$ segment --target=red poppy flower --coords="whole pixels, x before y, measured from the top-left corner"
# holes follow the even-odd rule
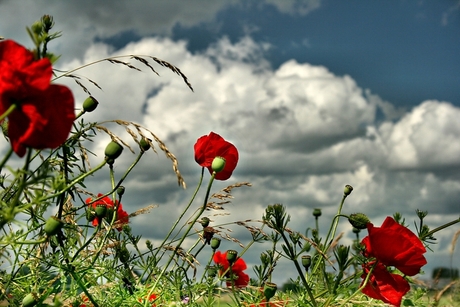
[[[226,277],[233,278],[233,282],[235,287],[242,288],[247,286],[249,282],[249,276],[243,272],[247,267],[246,263],[242,258],[238,258],[235,262],[230,270],[229,269],[230,265],[227,259],[227,252],[223,253],[217,251],[214,255],[213,259],[216,264],[220,266],[220,277],[226,272]],[[226,283],[228,287],[232,287],[232,281],[228,280]]]
[[[106,196],[99,200],[95,202],[92,202],[93,198],[88,198],[86,201],[87,205],[88,204],[95,210],[97,206],[102,205],[104,206],[109,210],[113,209],[116,205],[117,207],[116,220],[116,224],[121,226],[115,228],[119,231],[123,230],[122,229],[122,225],[127,224],[129,221],[129,216],[127,212],[123,210],[122,204],[118,202],[118,199],[114,204],[111,198],[110,198]],[[93,226],[98,226],[101,221],[100,217],[95,217],[92,222]],[[104,194],[99,193],[97,197],[99,198],[99,197],[103,195]]]
[[[50,84],[52,73],[51,63],[47,58],[36,60],[31,52],[22,46],[11,40],[0,42],[0,114],[4,114],[11,105],[16,105],[16,109],[8,116],[8,135],[13,149],[17,155],[22,157],[26,151],[26,147],[31,147],[36,149],[55,148],[64,143],[68,136],[75,118],[74,109],[74,99],[72,93],[66,86]]]
[[[409,283],[400,275],[390,273],[384,265],[378,262],[375,267],[366,285],[362,290],[363,293],[372,298],[377,299],[394,306],[400,306],[403,297],[410,289]],[[375,264],[375,262],[371,262],[363,265],[364,274],[362,275],[363,283],[369,272],[371,267]]]
[[[403,273],[410,276],[417,275],[420,271],[421,267],[427,263],[426,259],[423,255],[426,250],[420,239],[412,232],[407,228],[399,224],[391,217],[387,217],[381,227],[376,227],[370,222],[367,226],[369,235],[362,240],[362,244],[366,246],[365,256],[370,257],[375,257],[381,264],[388,266],[394,266]]]
[[[266,302],[266,300],[265,299],[260,302],[261,303],[250,304],[249,307],[283,307],[287,306],[288,302],[281,301],[271,302]]]
[[[225,159],[225,166],[223,170],[215,174],[215,179],[222,180],[226,180],[230,177],[238,162],[238,150],[234,145],[228,142],[219,135],[211,131],[210,134],[199,138],[194,146],[195,156],[195,160],[200,166],[208,168],[211,175],[213,171],[211,167],[214,158],[221,157]]]
[[[154,293],[150,295],[148,301],[151,302],[156,300],[157,298],[156,293],[155,295]],[[151,307],[156,307],[156,304],[152,304]],[[142,299],[139,298],[138,301],[142,303]]]

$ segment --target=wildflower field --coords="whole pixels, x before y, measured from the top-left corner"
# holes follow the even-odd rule
[[[252,240],[245,243],[224,234],[212,219],[212,213],[231,201],[233,189],[252,186],[249,182],[232,182],[232,174],[239,162],[238,144],[232,144],[215,131],[198,137],[193,149],[197,168],[201,168],[201,176],[192,197],[178,216],[171,217],[171,227],[159,245],[132,234],[139,215],[152,214],[153,205],[133,212],[123,200],[123,195],[128,192],[123,185],[137,169],[138,162],[148,154],[163,153],[169,160],[179,186],[186,187],[176,157],[153,131],[122,118],[108,119],[102,117],[100,122],[86,121],[85,114],[99,111],[97,98],[89,94],[81,109],[76,109],[72,90],[58,83],[64,78],[71,78],[80,85],[82,91],[89,93],[76,73],[83,66],[67,71],[54,70],[52,65],[60,58],[49,49],[49,43],[60,37],[60,33],[53,33],[53,16],[46,15],[26,29],[36,48],[30,50],[11,39],[0,39],[0,118],[5,142],[9,142],[9,151],[4,154],[0,163],[0,263],[0,306],[270,306],[458,306],[460,299],[459,283],[454,279],[437,291],[419,282],[418,277],[427,263],[425,256],[439,231],[459,223],[460,218],[431,228],[423,222],[429,212],[417,210],[411,218],[392,211],[381,225],[375,225],[366,215],[365,210],[348,215],[342,212],[348,198],[354,195],[352,183],[345,182],[338,197],[337,211],[325,233],[319,232],[318,221],[322,215],[321,209],[314,209],[307,218],[315,227],[290,229],[290,211],[282,204],[268,204],[262,216],[251,216],[245,221],[234,221],[249,232]],[[137,70],[139,66],[155,74],[158,69],[172,70],[192,92],[194,87],[180,68],[153,55],[128,55],[103,59],[85,66],[108,62]],[[297,274],[285,277],[291,282],[283,286],[274,283],[272,278],[281,259],[288,260]],[[100,135],[111,137],[97,165],[90,165],[88,143],[97,142]],[[103,191],[96,191],[84,181],[97,172],[109,174],[111,184]],[[352,245],[343,244],[337,231],[339,223],[351,223],[356,238]],[[261,253],[259,263],[251,268],[245,261],[245,254],[255,244],[263,244],[265,251]],[[133,161],[127,168],[117,167],[117,157],[132,153]],[[108,128],[112,123],[125,128],[130,139],[115,134]],[[216,191],[213,186],[214,181],[228,181],[228,187]],[[407,220],[416,219],[416,234],[409,229]],[[221,244],[224,239],[235,247],[224,251]],[[97,80],[88,80],[94,86],[99,87]],[[251,279],[248,271],[253,271],[256,277]]]

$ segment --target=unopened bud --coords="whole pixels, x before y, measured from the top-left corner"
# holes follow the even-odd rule
[[[349,195],[350,195],[353,190],[353,187],[350,185],[346,185],[344,189],[344,195],[348,196]]]
[[[119,186],[117,189],[117,194],[120,196],[124,195],[125,189],[125,187],[123,186]]]
[[[51,236],[56,235],[63,226],[64,224],[64,222],[56,217],[52,216],[47,220],[45,225],[44,228],[45,233],[49,236]]]
[[[90,112],[94,111],[97,107],[99,103],[98,102],[93,96],[89,96],[88,99],[87,97],[83,103],[83,110],[86,112]]]
[[[24,307],[31,307],[35,306],[38,302],[38,297],[36,293],[29,293],[23,298],[22,305]]]
[[[99,204],[98,206],[97,204],[95,211],[95,215],[99,218],[104,218],[106,216],[107,212],[107,207],[105,205],[101,204]]]
[[[213,250],[217,250],[220,246],[221,242],[221,239],[219,238],[212,238],[210,243],[211,247]]]
[[[210,220],[208,217],[203,217],[200,222],[203,227],[204,228],[209,226]]]
[[[348,219],[348,220],[352,226],[358,229],[365,229],[367,228],[367,224],[371,222],[370,221],[368,217],[365,214],[361,213],[354,213],[356,214],[351,214]]]
[[[316,207],[313,211],[313,215],[316,219],[317,218],[322,215],[322,213],[321,209],[317,208]]]
[[[107,162],[110,162],[107,160],[111,159],[115,160],[116,159],[120,156],[123,150],[123,147],[119,144],[117,142],[111,141],[107,146],[105,150],[105,154]]]
[[[306,271],[308,271],[309,268],[311,264],[311,255],[302,255],[301,260],[302,264]]]
[[[144,151],[144,152],[150,149],[151,145],[150,144],[151,139],[141,138],[140,142],[139,140],[139,145],[142,151]]]

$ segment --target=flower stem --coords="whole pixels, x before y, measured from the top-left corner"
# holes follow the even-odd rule
[[[201,215],[205,210],[207,206],[207,202],[209,197],[211,188],[216,174],[217,173],[213,172],[209,181],[203,205],[200,209],[198,213],[192,221],[189,226],[185,233],[183,235],[178,243],[175,248],[175,251],[181,246],[188,234],[190,232],[194,225]],[[161,278],[165,273],[168,267],[172,261],[175,256],[174,252],[170,257],[168,261],[159,275],[156,280],[151,290],[148,295],[150,296],[153,292]]]
[[[421,238],[419,239],[423,240],[424,238],[428,238],[432,236],[433,234],[437,232],[453,225],[460,222],[460,218],[457,219],[452,221],[436,228],[432,230],[425,235]]]

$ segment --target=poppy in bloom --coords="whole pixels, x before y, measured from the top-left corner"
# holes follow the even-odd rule
[[[156,300],[157,298],[156,293],[155,295],[154,293],[150,295],[148,301],[151,302]],[[152,304],[151,307],[156,307],[156,304]],[[139,298],[138,301],[142,303],[142,299]]]
[[[227,180],[232,174],[237,165],[239,156],[237,148],[232,144],[228,142],[219,135],[211,131],[210,134],[200,137],[194,145],[195,159],[200,166],[208,168],[209,172],[213,174],[212,163],[215,157],[222,157],[225,161],[225,165],[222,171],[216,172],[215,179],[222,180]]]
[[[407,228],[399,224],[391,217],[387,217],[380,227],[375,227],[372,223],[368,223],[367,227],[369,235],[362,240],[362,243],[365,247],[365,257],[375,257],[381,264],[388,266],[393,266],[399,270],[404,274],[409,276],[413,276],[419,273],[422,266],[424,266],[427,262],[423,254],[427,251],[419,238]]]
[[[0,42],[0,115],[5,113],[13,104],[17,107],[8,116],[8,135],[13,149],[19,157],[24,155],[28,146],[36,149],[55,148],[64,143],[68,136],[75,118],[74,109],[74,99],[72,93],[67,87],[50,83],[52,72],[51,62],[46,58],[35,61],[33,53],[10,39]]]
[[[232,286],[232,281],[235,287],[242,288],[247,286],[249,282],[249,276],[243,272],[247,267],[246,263],[242,258],[238,258],[229,270],[230,264],[227,258],[227,252],[223,253],[217,251],[214,255],[213,260],[220,268],[219,272],[221,277],[225,273],[227,278],[232,278],[232,280],[228,280],[226,282],[227,286],[230,287]]]
[[[117,206],[116,219],[116,224],[121,226],[115,228],[119,231],[123,230],[122,229],[122,225],[127,224],[129,221],[129,216],[127,212],[123,210],[122,204],[117,201],[113,203],[112,199],[106,196],[99,200],[92,202],[93,198],[87,198],[86,202],[94,211],[99,206],[105,206],[108,212],[113,211],[116,205]],[[102,219],[99,217],[95,217],[92,222],[93,226],[98,226]],[[99,193],[98,198],[104,194]],[[111,218],[110,214],[109,216],[110,220]]]
[[[372,266],[375,266],[367,283],[362,290],[363,293],[372,298],[377,299],[394,306],[400,306],[401,304],[402,298],[410,289],[409,283],[400,275],[390,273],[384,265],[379,262],[370,262],[362,266],[364,273],[362,276],[363,282],[369,273]]]
[[[251,307],[282,307],[287,306],[287,303],[279,302],[268,302],[262,301],[262,302],[255,304],[248,305]]]

